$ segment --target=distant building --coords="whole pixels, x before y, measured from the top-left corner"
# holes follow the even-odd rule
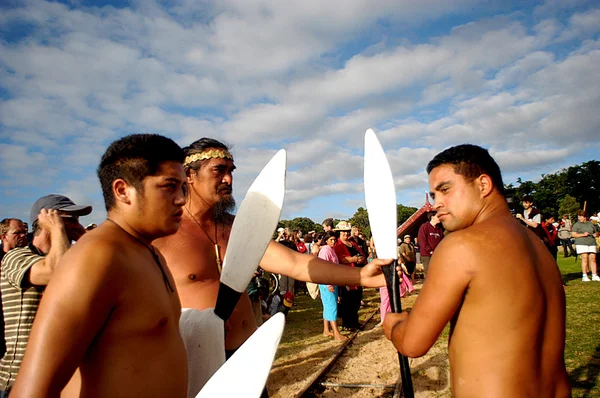
[[[414,239],[418,234],[419,229],[421,225],[427,221],[427,213],[434,210],[429,200],[429,196],[426,192],[426,199],[425,204],[412,215],[401,225],[397,229],[397,236],[402,238],[405,234],[409,234]]]

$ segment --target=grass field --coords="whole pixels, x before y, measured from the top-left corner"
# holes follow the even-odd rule
[[[567,286],[565,289],[567,308],[566,342],[565,359],[568,373],[573,389],[573,397],[600,398],[600,282],[581,282],[581,261],[579,257],[576,262],[573,257],[564,258],[559,254],[558,264]]]

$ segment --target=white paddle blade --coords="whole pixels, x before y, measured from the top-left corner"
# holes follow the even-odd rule
[[[371,230],[378,257],[386,259],[397,259],[397,208],[395,187],[391,170],[383,149],[373,130],[368,128],[365,135],[364,180],[365,198]]]
[[[263,169],[250,187],[238,210],[232,227],[222,271],[221,282],[239,292],[245,291],[264,254],[279,220],[283,204],[285,188],[286,164],[287,160],[286,151],[282,149],[275,155]]]
[[[259,328],[211,378],[195,398],[238,397],[257,398],[261,395],[267,380],[283,331],[285,323],[285,316],[281,313],[277,313]]]

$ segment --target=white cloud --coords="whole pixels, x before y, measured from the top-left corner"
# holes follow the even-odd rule
[[[600,10],[592,2],[547,1],[532,12],[524,9],[504,14],[501,3],[480,18],[476,11],[490,3],[475,1],[345,1],[288,3],[272,0],[256,2],[175,0],[171,2],[136,1],[129,7],[85,7],[38,0],[29,0],[14,8],[4,8],[0,16],[0,31],[14,38],[0,42],[0,162],[4,195],[28,204],[57,186],[100,209],[102,201],[94,170],[108,143],[126,133],[156,132],[168,135],[184,146],[205,135],[233,144],[237,167],[234,193],[239,199],[269,158],[281,147],[288,149],[288,186],[285,214],[345,214],[362,201],[362,173],[363,133],[368,126],[376,129],[394,172],[399,198],[407,198],[418,208],[427,185],[424,167],[434,154],[448,146],[471,141],[490,148],[509,172],[576,163],[598,146],[600,79],[596,66],[600,64]],[[7,199],[1,207],[22,214],[24,209]],[[451,26],[454,16],[467,23]],[[20,38],[16,26],[28,30]]]

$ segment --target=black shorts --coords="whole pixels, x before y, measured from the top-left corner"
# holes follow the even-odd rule
[[[406,261],[404,264],[407,269],[409,275],[413,274],[415,270],[416,266],[416,262],[414,261]]]

